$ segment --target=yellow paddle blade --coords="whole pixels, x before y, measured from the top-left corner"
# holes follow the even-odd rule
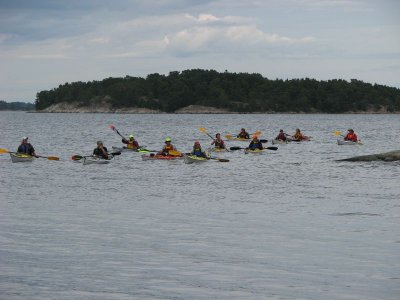
[[[337,136],[341,135],[341,132],[339,131],[335,131],[335,135]]]
[[[167,153],[169,153],[169,155],[176,156],[182,156],[182,153],[176,150],[171,150]]]
[[[204,127],[200,127],[199,130],[204,133],[207,133],[206,129]]]
[[[9,153],[9,151],[7,149],[1,148],[0,149],[0,154]]]
[[[230,134],[223,136],[228,139],[230,139],[234,137]]]
[[[58,162],[59,158],[59,157],[52,156],[48,156],[47,159],[50,160],[57,160]]]
[[[261,131],[257,131],[251,135],[257,135],[257,136],[261,135]]]

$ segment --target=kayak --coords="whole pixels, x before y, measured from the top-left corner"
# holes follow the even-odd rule
[[[214,148],[210,148],[209,147],[208,152],[225,152],[229,151],[225,148],[213,147]]]
[[[245,154],[251,153],[254,154],[260,154],[264,152],[266,150],[264,149],[255,148],[257,149],[249,149],[247,148],[244,150]]]
[[[13,163],[18,162],[31,162],[33,161],[35,157],[27,154],[17,153],[9,153],[12,161]]]
[[[248,138],[240,138],[229,135],[227,135],[224,137],[228,140],[241,141],[251,141],[251,139],[250,138],[246,139]]]
[[[355,142],[351,141],[348,141],[337,139],[337,144],[340,145],[361,145],[363,144],[359,141]]]
[[[125,147],[120,147],[112,146],[113,152],[127,152],[144,153],[149,153],[150,151],[142,147],[141,147],[137,149],[133,149]]]
[[[180,159],[183,157],[179,156],[167,155],[149,154],[151,155],[142,155],[142,160],[171,160]]]
[[[188,164],[195,163],[200,163],[208,161],[208,159],[204,157],[200,157],[195,155],[185,155],[184,158],[184,162]]]
[[[286,144],[290,142],[287,140],[278,140],[274,139],[273,141],[272,139],[272,144]]]
[[[106,159],[94,156],[83,157],[83,165],[96,164],[106,164],[110,163],[111,159]]]

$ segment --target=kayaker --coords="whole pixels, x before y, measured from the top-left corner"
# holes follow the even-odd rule
[[[28,137],[23,137],[21,143],[18,148],[17,151],[19,153],[27,154],[31,156],[38,157],[40,157],[36,155],[34,147],[29,143],[28,142]]]
[[[212,145],[213,145],[217,148],[224,149],[226,148],[224,142],[221,138],[220,133],[217,133],[215,137],[216,137],[211,144]]]
[[[139,148],[139,144],[138,143],[135,139],[132,133],[130,136],[129,134],[129,140],[127,140],[124,138],[122,139],[122,143],[127,144],[127,148],[130,149],[137,150]]]
[[[169,152],[172,150],[176,151],[176,149],[171,142],[171,138],[169,137],[168,136],[165,140],[165,144],[161,151],[157,153],[160,155],[164,155],[165,156],[169,155]]]
[[[102,141],[97,141],[97,147],[94,149],[93,154],[94,155],[104,159],[108,159],[108,151],[106,147],[104,146]]]
[[[279,134],[275,137],[275,141],[276,140],[286,141],[287,137],[286,139],[286,135],[288,134],[284,133],[283,129],[280,129],[280,130]]]
[[[254,133],[252,140],[249,145],[248,148],[248,149],[253,150],[258,149],[262,150],[263,148],[263,146],[260,140],[259,140],[257,135],[255,134]]]
[[[356,134],[355,134],[353,129],[348,129],[348,133],[347,134],[344,138],[345,141],[349,141],[356,142],[358,141],[358,138]]]
[[[190,154],[193,155],[200,157],[202,157],[207,158],[207,154],[202,149],[199,141],[195,141],[193,148],[193,149]]]
[[[292,136],[294,140],[300,141],[304,140],[308,140],[311,138],[302,134],[299,128],[297,128],[295,134]]]
[[[249,132],[248,134],[244,128],[241,128],[241,130],[239,134],[238,133],[237,138],[250,139],[250,137]]]

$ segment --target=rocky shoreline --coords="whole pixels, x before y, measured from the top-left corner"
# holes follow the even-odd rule
[[[117,109],[111,107],[111,105],[106,102],[95,103],[87,106],[83,106],[76,102],[74,103],[67,103],[63,102],[52,105],[42,110],[28,111],[32,113],[105,113],[128,114],[165,114],[166,112],[146,108],[134,107],[119,108]],[[236,114],[243,113],[220,108],[197,105],[190,105],[172,112],[178,114]],[[327,114],[320,112],[292,112],[294,111],[284,112],[267,111],[265,112],[245,112],[245,114],[275,114],[279,113],[288,114]],[[400,114],[400,112],[390,112],[383,110],[377,111],[370,111],[348,112],[343,114]]]

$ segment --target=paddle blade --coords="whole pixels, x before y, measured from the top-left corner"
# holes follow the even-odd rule
[[[237,147],[230,147],[230,151],[231,149],[232,151],[244,149],[245,148]]]
[[[260,139],[260,142],[263,143],[267,143],[269,141],[265,139]]]
[[[0,154],[9,153],[9,151],[7,149],[1,148],[0,149]]]
[[[112,153],[111,154],[111,155],[116,156],[117,155],[121,155],[121,152],[114,152]]]
[[[261,131],[256,131],[256,132],[251,135],[261,136],[259,135],[261,135]]]
[[[271,150],[275,150],[274,151],[278,150],[278,147],[267,147],[263,149]]]
[[[72,160],[77,161],[82,159],[83,157],[84,156],[77,155],[73,155],[71,158]]]
[[[228,139],[232,139],[234,137],[230,134],[223,136]]]
[[[50,160],[56,160],[56,161],[60,160],[59,157],[53,156],[48,156],[47,159]]]
[[[337,136],[341,135],[341,132],[339,131],[335,131],[334,135],[335,134]]]
[[[111,124],[110,123],[109,128],[111,128],[114,132],[115,130],[115,126]]]
[[[169,155],[176,156],[182,156],[182,153],[176,150],[171,150],[167,153],[169,153]]]
[[[199,130],[204,133],[207,133],[206,129],[204,127],[200,127]]]

